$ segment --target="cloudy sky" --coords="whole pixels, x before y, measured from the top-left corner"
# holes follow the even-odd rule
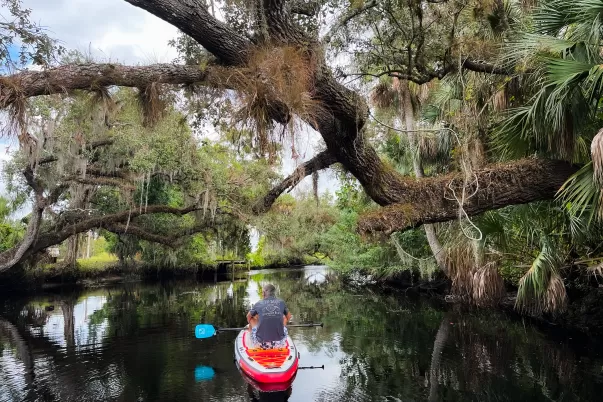
[[[31,19],[47,29],[48,35],[58,40],[67,48],[79,50],[86,54],[91,54],[95,60],[118,62],[126,64],[147,64],[159,62],[172,62],[176,56],[175,50],[167,45],[168,41],[177,36],[177,29],[152,15],[121,0],[23,0],[24,7],[32,9]],[[318,140],[316,133],[305,132],[298,136],[302,141],[297,147],[304,160],[309,159]],[[321,192],[331,189],[337,184],[329,172],[319,181],[319,188]],[[0,138],[0,161],[7,158],[7,149],[14,149],[14,140],[10,142],[5,138]],[[287,152],[282,172],[288,174],[294,169],[295,163],[289,157],[291,153]],[[301,189],[311,189],[311,182],[307,179],[300,185]],[[0,9],[0,15],[7,15],[6,9]],[[2,194],[4,185],[0,182],[0,194]]]

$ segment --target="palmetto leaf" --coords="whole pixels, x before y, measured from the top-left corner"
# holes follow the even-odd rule
[[[522,311],[534,314],[540,314],[543,312],[556,312],[563,311],[567,304],[567,296],[565,288],[559,274],[559,270],[562,260],[559,254],[559,248],[552,245],[550,239],[546,236],[542,236],[541,241],[542,247],[540,252],[533,262],[530,268],[520,281],[516,301],[516,308]]]
[[[539,9],[534,14],[535,25],[538,32],[555,36],[567,26],[574,24],[590,26],[596,29],[596,22],[601,20],[603,13],[603,2],[596,0],[576,0],[572,1],[562,0],[549,0],[541,2]]]
[[[594,181],[594,176],[593,165],[592,162],[587,164],[571,177],[561,188],[558,194],[558,198],[562,200],[570,214],[579,217],[587,216],[589,224],[593,222],[593,218],[598,217],[599,219],[603,217],[603,210],[601,202],[601,191],[596,185]]]
[[[523,33],[515,38],[511,39],[504,45],[502,55],[501,65],[508,67],[515,67],[525,65],[538,66],[544,63],[543,57],[562,54],[575,47],[577,42],[571,41],[547,35],[534,33]]]

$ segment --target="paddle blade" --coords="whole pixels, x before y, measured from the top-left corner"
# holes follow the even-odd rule
[[[212,367],[204,366],[197,366],[194,371],[195,379],[197,382],[210,380],[214,377],[215,373],[213,368]]]
[[[195,335],[197,339],[201,339],[208,338],[214,336],[216,332],[214,327],[212,325],[208,324],[200,324],[195,327]]]

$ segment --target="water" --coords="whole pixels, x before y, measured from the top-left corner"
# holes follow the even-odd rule
[[[185,282],[157,284],[133,283],[76,292],[53,292],[27,298],[13,297],[0,302],[0,401],[385,401],[600,401],[603,389],[603,355],[596,345],[544,333],[528,324],[491,311],[464,313],[447,311],[428,300],[411,301],[407,298],[345,287],[324,268],[309,267],[302,270],[270,270],[254,272],[242,280],[212,284]],[[195,324],[204,322],[227,327],[242,326],[248,306],[259,299],[259,288],[267,282],[274,284],[288,304],[296,322],[324,322],[325,328],[291,329],[290,333],[301,353],[301,366],[325,366],[321,369],[300,370],[290,390],[279,393],[259,393],[244,382],[233,361],[233,343],[236,333],[223,333],[211,339],[196,340],[193,331]]]

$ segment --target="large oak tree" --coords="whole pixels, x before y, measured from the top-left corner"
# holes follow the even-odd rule
[[[281,192],[298,182],[300,175],[307,175],[336,163],[340,164],[357,178],[368,195],[378,204],[386,208],[363,218],[359,228],[369,232],[402,230],[420,225],[458,219],[461,209],[469,216],[505,206],[553,198],[561,185],[576,169],[565,162],[542,160],[534,158],[489,166],[474,172],[479,186],[473,189],[476,194],[463,205],[450,197],[450,191],[465,185],[461,175],[412,179],[403,176],[380,158],[367,135],[369,108],[364,96],[340,83],[330,66],[321,40],[299,23],[299,13],[312,20],[320,4],[310,1],[258,0],[253,3],[254,34],[250,36],[213,16],[203,0],[124,0],[175,26],[212,54],[212,59],[202,66],[166,64],[143,66],[127,66],[115,64],[70,64],[33,72],[29,71],[2,78],[0,82],[0,107],[6,108],[20,104],[27,97],[112,86],[126,86],[139,88],[143,91],[155,84],[200,85],[243,92],[254,88],[256,101],[252,106],[261,108],[262,117],[287,126],[296,114],[321,135],[326,148],[257,203],[256,212],[265,211]],[[464,57],[461,63],[451,47],[436,64],[417,52],[402,68],[392,68],[384,73],[420,83],[440,78],[459,69],[467,69],[486,74],[506,74],[508,70]],[[303,83],[308,102],[300,107],[285,96],[282,84],[283,71],[276,79],[268,70],[256,66],[280,51],[295,56],[305,76],[292,78]],[[379,2],[362,2],[362,7],[349,8],[334,25],[337,30]],[[423,7],[436,6],[447,1],[409,1],[419,16]],[[431,44],[424,41],[410,44],[408,49],[420,49]]]

